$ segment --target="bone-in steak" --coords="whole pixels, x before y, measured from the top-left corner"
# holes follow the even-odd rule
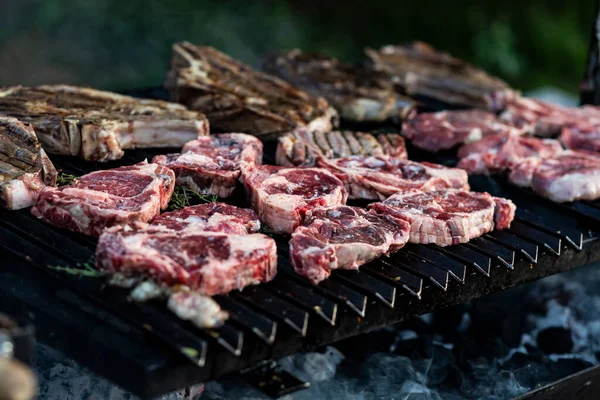
[[[406,159],[407,155],[404,139],[399,134],[387,133],[374,134],[362,132],[338,131],[325,132],[317,131],[312,132],[305,129],[299,129],[279,138],[276,154],[276,161],[278,165],[287,166],[314,166],[319,158],[340,158],[354,155],[371,156],[388,156]]]
[[[183,147],[182,153],[155,156],[153,162],[167,167],[174,171],[179,185],[184,185],[199,193],[216,195],[222,198],[230,197],[235,189],[240,173],[240,167],[242,163],[254,163],[261,164],[263,143],[255,137],[245,134],[232,133],[226,134],[206,136],[190,142]]]
[[[410,226],[407,222],[388,216],[380,216],[371,211],[361,208],[346,206],[327,207],[314,209],[303,225],[295,230],[290,241],[290,258],[296,272],[305,277],[315,284],[329,277],[333,269],[357,269],[362,265],[384,254],[396,251],[403,247],[408,239]]]
[[[514,169],[509,177],[510,181],[521,186],[530,186],[535,192],[556,202],[566,202],[578,200],[594,200],[600,198],[600,157],[588,153],[571,151],[567,150],[555,156],[540,160],[536,163],[523,164]]]
[[[210,47],[195,46],[187,42],[174,43],[170,69],[164,86],[170,90],[172,99],[207,115],[212,129],[221,132],[244,132],[268,139],[304,126],[312,130],[317,129],[328,131],[337,123],[337,113],[329,105],[325,99],[315,97],[295,88],[279,78],[256,71],[250,67]]]
[[[248,164],[243,166],[241,179],[249,195],[253,207],[259,215],[261,221],[277,232],[290,234],[303,223],[305,217],[313,208],[346,204],[347,193],[342,182],[327,170],[318,168],[289,168],[264,165],[260,166]]]
[[[72,185],[56,188],[47,186],[41,191],[36,203],[31,211],[33,215],[56,226],[93,236],[99,236],[104,228],[138,221],[149,222],[159,214],[161,209],[166,208],[174,189],[175,177],[172,171],[162,166],[143,162],[130,166],[126,166],[110,170],[97,171],[77,178]]]
[[[306,53],[297,49],[269,56],[265,61],[263,67],[266,71],[280,77],[295,86],[315,96],[325,97],[339,113],[342,118],[353,121],[384,121],[390,119],[397,121],[404,119],[413,112],[416,105],[415,101],[397,92],[390,76],[386,72],[377,71],[342,63],[336,59],[325,55]]]
[[[394,82],[400,86],[407,95],[431,98],[443,103],[471,108],[481,108],[496,112],[503,109],[508,99],[516,96],[516,92],[504,82],[464,62],[421,42],[417,42],[406,45],[400,46],[385,46],[378,50],[366,49],[366,54],[373,68],[388,73],[394,77]]]
[[[382,200],[396,193],[413,190],[430,191],[445,188],[469,189],[467,171],[426,162],[420,163],[386,156],[374,157],[351,156],[337,159],[319,161],[319,166],[329,169],[342,180],[347,188],[350,199]]]
[[[56,184],[57,172],[38,141],[32,126],[21,122],[14,118],[0,117],[0,206],[10,209],[19,209],[32,206],[35,202],[41,189],[47,185],[52,186]]]
[[[552,157],[562,152],[563,149],[559,141],[552,139],[544,139],[521,136],[517,134],[498,133],[486,137],[478,141],[464,145],[458,150],[458,156],[460,160],[457,166],[466,170],[471,173],[480,174],[484,174],[503,171],[512,169],[523,163],[534,163],[543,158]]]
[[[503,229],[509,227],[514,216],[515,206],[509,199],[497,200],[487,193],[479,193],[454,189],[448,189],[425,193],[417,191],[405,194],[399,193],[380,203],[372,203],[369,208],[380,214],[392,216],[410,222],[411,228],[409,241],[413,243],[428,244],[432,243],[441,246],[447,246],[467,242],[492,230],[495,224],[497,229]]]
[[[225,203],[207,203],[188,207],[178,210],[161,214],[153,220],[152,225],[159,226],[174,230],[180,230],[192,228],[199,231],[206,231],[240,235],[257,232],[260,228],[260,222],[255,212],[250,209],[239,208]]]
[[[25,122],[32,124],[43,147],[48,153],[78,156],[88,160],[107,161],[121,158],[125,149],[152,147],[179,147],[189,141],[208,134],[208,122],[202,114],[190,111],[177,104],[154,100],[140,99],[92,89],[62,85],[32,87],[13,87],[0,89],[0,115],[16,117]]]
[[[494,133],[502,133],[507,134],[515,129],[499,120],[494,114],[481,110],[467,110],[465,111],[445,111],[434,113],[422,113],[406,121],[402,127],[402,133],[414,146],[433,152],[450,149],[460,144],[472,142]]]
[[[267,236],[261,234],[235,235],[197,230],[193,227],[181,230],[174,230],[157,226],[153,227],[142,223],[138,223],[133,226],[118,226],[107,229],[100,236],[96,253],[96,261],[99,269],[113,273],[118,272],[126,276],[145,276],[169,286],[178,285],[185,285],[198,293],[209,296],[227,293],[233,290],[271,280],[276,274],[277,253],[275,241]]]

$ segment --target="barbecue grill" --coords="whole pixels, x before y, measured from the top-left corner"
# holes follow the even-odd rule
[[[30,215],[28,211],[0,211],[0,246],[4,252],[0,285],[0,302],[15,314],[27,315],[37,324],[37,337],[141,397],[149,397],[239,371],[275,396],[305,386],[303,382],[278,369],[274,360],[299,351],[312,349],[390,324],[589,263],[600,259],[600,202],[553,203],[529,191],[511,186],[501,178],[471,177],[471,188],[512,199],[518,207],[516,219],[509,230],[492,232],[464,244],[444,248],[428,245],[409,245],[395,255],[378,259],[356,271],[334,271],[331,278],[315,287],[294,272],[288,261],[287,238],[277,237],[279,260],[277,277],[271,282],[214,298],[231,317],[221,328],[202,330],[172,314],[159,301],[142,304],[128,301],[126,290],[106,285],[103,279],[75,276],[52,269],[47,266],[76,266],[90,260],[95,250],[96,240],[47,225]],[[151,150],[129,151],[122,160],[100,164],[67,157],[52,157],[54,164],[65,173],[80,175],[99,169],[111,168],[150,159],[156,154]],[[448,165],[456,161],[448,154],[430,155],[409,147],[410,159],[426,159]],[[147,97],[164,97],[161,90],[133,92]],[[274,163],[272,147],[265,148],[265,163]],[[233,199],[236,205],[244,205],[245,199]]]

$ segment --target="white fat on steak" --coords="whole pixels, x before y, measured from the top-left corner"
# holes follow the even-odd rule
[[[440,246],[447,246],[461,243],[465,243],[494,229],[505,229],[509,227],[514,217],[516,207],[510,200],[495,198],[487,193],[479,193],[455,189],[446,189],[425,193],[417,191],[403,194],[399,193],[382,202],[369,205],[370,209],[382,215],[389,215],[407,221],[411,225],[409,242],[423,244],[436,244]]]
[[[220,308],[219,304],[211,298],[192,291],[183,291],[174,293],[169,296],[167,307],[180,318],[189,321],[200,328],[213,328],[221,326],[229,317],[228,313]]]
[[[327,170],[318,168],[290,168],[271,166],[246,165],[242,169],[241,179],[250,197],[253,206],[262,222],[277,232],[291,234],[296,228],[302,224],[307,213],[315,207],[339,205],[346,204],[347,194],[342,182]]]
[[[409,223],[390,216],[380,215],[362,208],[346,206],[334,206],[314,209],[302,226],[295,230],[290,241],[290,260],[296,272],[305,277],[315,284],[329,277],[332,271],[336,269],[357,269],[362,265],[382,255],[397,251],[404,246],[409,237],[410,227]]]

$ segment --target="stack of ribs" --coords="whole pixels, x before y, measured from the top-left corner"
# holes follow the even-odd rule
[[[345,64],[334,58],[320,54],[305,53],[298,49],[272,55],[265,60],[263,67],[266,72],[276,75],[297,87],[315,96],[325,97],[339,113],[342,118],[352,121],[382,121],[389,120],[398,121],[403,120],[412,113],[416,105],[415,101],[397,92],[391,78],[387,73]]]
[[[208,117],[212,129],[219,132],[242,132],[252,134],[263,139],[271,139],[300,127],[316,130],[329,131],[337,122],[337,114],[325,99],[311,96],[307,93],[297,89],[279,78],[256,71],[250,67],[210,47],[195,46],[187,42],[174,44],[170,69],[164,86],[170,91],[172,100],[182,103],[191,109],[200,111]]]
[[[392,76],[395,83],[401,87],[404,92],[410,96],[430,98],[449,105],[471,108],[477,108],[497,112],[503,110],[507,102],[516,96],[516,92],[502,81],[448,54],[435,49],[424,43],[416,42],[402,46],[385,46],[378,50],[366,49],[366,54],[373,69],[385,72]]]
[[[103,161],[119,159],[123,156],[123,150],[128,149],[148,147],[177,147],[200,136],[208,134],[208,124],[206,118],[201,114],[189,111],[177,104],[154,100],[142,100],[109,92],[71,86],[58,85],[54,86],[24,87],[13,87],[0,89],[0,115],[15,117],[34,126],[39,140],[46,151],[52,154],[80,156],[87,160]]]
[[[0,117],[0,206],[14,210],[32,206],[35,202],[41,190],[46,186],[52,186],[56,185],[57,172],[38,141],[32,126],[21,122],[14,118]]]
[[[155,156],[153,162],[165,166],[175,172],[177,184],[186,186],[199,193],[215,195],[221,198],[227,198],[233,194],[240,174],[240,168],[244,163],[261,164],[263,143],[253,136],[236,133],[230,133],[203,137],[185,144],[181,153]]]

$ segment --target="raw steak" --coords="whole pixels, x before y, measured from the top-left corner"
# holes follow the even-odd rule
[[[182,153],[155,156],[153,162],[165,166],[174,171],[179,185],[184,185],[199,193],[216,195],[222,198],[230,197],[236,188],[236,184],[240,174],[240,167],[242,163],[255,163],[260,164],[262,159],[262,142],[255,137],[249,135],[236,133],[206,136],[190,142],[183,147]]]
[[[404,119],[413,112],[416,106],[416,102],[396,91],[391,78],[387,73],[342,63],[336,59],[325,55],[306,53],[298,49],[273,54],[264,61],[263,68],[267,72],[276,75],[290,83],[314,96],[320,96],[326,98],[339,113],[342,118],[353,121],[375,121],[379,122],[387,120],[399,121]]]
[[[77,178],[71,186],[55,187],[45,187],[41,192],[35,205],[31,211],[34,216],[54,225],[92,236],[98,236],[106,227],[129,224],[135,221],[149,222],[159,214],[161,209],[166,208],[174,189],[175,177],[172,171],[160,165],[144,162],[130,166],[126,166],[110,170],[97,171]]]
[[[401,46],[385,46],[378,50],[370,49],[365,50],[372,68],[386,72],[393,76],[395,82],[407,95],[430,98],[446,104],[465,107],[486,109],[495,112],[503,110],[508,99],[516,96],[516,92],[504,82],[448,54],[435,49],[423,42],[416,42]]]
[[[514,217],[515,205],[509,200],[503,199],[499,200],[486,193],[479,193],[454,189],[447,189],[426,193],[417,191],[405,194],[399,193],[380,203],[372,203],[369,208],[380,214],[392,216],[410,222],[411,228],[409,241],[412,243],[429,244],[433,243],[442,246],[465,243],[492,230],[495,224],[497,229],[503,229],[508,228]]]
[[[556,156],[540,160],[534,164],[523,164],[513,170],[509,178],[511,182],[523,186],[530,186],[535,192],[556,202],[566,202],[578,200],[594,200],[600,198],[600,157],[586,153],[567,150]]]
[[[192,228],[177,230],[137,223],[132,226],[116,226],[105,230],[99,238],[96,254],[97,268],[112,273],[120,273],[126,276],[143,275],[169,286],[178,285],[185,285],[197,293],[208,296],[227,293],[233,290],[271,280],[276,272],[277,253],[275,241],[267,236],[261,234],[235,235],[197,230]]]
[[[593,124],[582,122],[575,125],[565,126],[562,130],[561,136],[558,138],[568,149],[582,151],[587,151],[595,153],[600,153],[600,124]]]
[[[13,210],[33,206],[42,188],[47,185],[52,186],[56,184],[57,173],[53,165],[42,148],[31,125],[25,124],[14,118],[0,117],[0,206]]]
[[[290,234],[303,223],[305,217],[313,208],[346,204],[347,194],[342,182],[327,170],[318,168],[291,168],[271,166],[260,166],[248,164],[242,167],[242,181],[249,195],[253,207],[257,212],[262,222],[277,232]]]
[[[255,212],[250,209],[239,208],[225,203],[209,203],[187,207],[180,210],[164,213],[153,220],[152,225],[159,225],[172,230],[181,230],[190,228],[200,231],[207,231],[241,235],[256,232],[260,229],[260,222]]]
[[[55,85],[53,86],[0,88],[0,115],[16,117],[25,122],[32,124],[42,145],[47,152],[53,154],[80,156],[87,160],[106,161],[122,158],[125,149],[156,147],[179,147],[189,141],[208,134],[208,122],[202,114],[190,111],[177,104],[154,100],[140,99],[108,92],[73,86]]]
[[[173,44],[173,53],[169,72],[164,86],[170,90],[172,99],[207,115],[213,129],[220,132],[246,132],[264,139],[269,139],[303,126],[313,130],[317,129],[327,131],[337,124],[337,114],[325,99],[311,96],[276,77],[256,71],[247,65],[235,60],[211,47],[196,46],[187,42]]]
[[[458,150],[458,156],[460,160],[457,167],[465,169],[470,173],[479,174],[485,174],[493,172],[500,172],[512,169],[523,163],[534,163],[543,158],[552,157],[562,152],[563,149],[559,141],[552,139],[544,139],[520,136],[516,134],[497,133],[486,137],[479,141],[464,145]]]
[[[276,161],[278,165],[287,166],[314,166],[319,158],[337,158],[355,155],[372,156],[391,156],[406,159],[407,155],[404,139],[399,134],[389,133],[372,134],[363,132],[337,131],[326,132],[316,131],[312,132],[305,129],[299,129],[279,138],[276,154]]]
[[[329,277],[333,269],[357,269],[362,265],[382,255],[396,251],[403,247],[409,238],[410,226],[407,222],[388,216],[380,216],[371,211],[360,208],[347,206],[335,206],[315,209],[302,226],[295,230],[290,241],[290,258],[296,272],[305,277],[315,284]]]
[[[351,157],[320,161],[318,165],[329,169],[344,182],[351,199],[382,200],[396,193],[413,190],[430,191],[445,188],[454,188],[469,189],[468,176],[465,170],[445,167],[441,165],[425,162],[421,163],[384,156],[376,157],[351,156]]]
[[[498,133],[508,134],[516,129],[501,122],[494,114],[481,110],[467,110],[465,111],[445,111],[434,113],[422,113],[406,121],[402,127],[402,133],[414,146],[433,152],[450,149],[460,144],[473,142],[491,134]]]

